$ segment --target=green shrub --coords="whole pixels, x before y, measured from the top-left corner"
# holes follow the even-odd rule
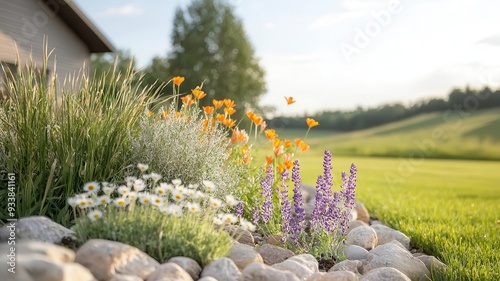
[[[48,80],[46,63],[48,55],[45,55],[44,63],[40,70],[32,62],[18,68],[16,74],[9,73],[5,85],[11,98],[0,104],[5,113],[0,116],[0,155],[0,169],[16,175],[16,216],[45,215],[57,222],[68,226],[71,219],[66,202],[68,197],[80,191],[84,183],[94,179],[108,180],[129,163],[131,147],[127,132],[136,130],[139,117],[155,95],[150,89],[132,85],[135,75],[131,69],[126,73],[120,74],[113,71],[101,77],[90,78],[83,72],[63,85],[57,85],[56,79]],[[8,217],[6,203],[7,189],[2,187],[0,191],[0,217],[3,221]],[[112,81],[109,85],[104,81]],[[6,183],[4,178],[2,186]]]
[[[140,121],[140,134],[131,135],[131,140],[133,147],[133,162],[150,164],[153,170],[170,179],[178,178],[185,182],[200,182],[205,179],[214,182],[222,194],[232,190],[240,183],[240,176],[246,168],[230,160],[230,151],[228,147],[228,133],[217,125],[211,130],[204,130],[204,118],[199,110],[193,107],[189,108],[184,107],[181,111],[182,115],[171,108],[164,118],[157,120],[153,117],[143,116]]]
[[[138,248],[160,262],[166,262],[170,257],[181,256],[189,257],[197,261],[202,267],[210,261],[225,256],[231,246],[231,240],[228,234],[220,229],[212,221],[213,216],[204,209],[203,214],[197,213],[186,213],[181,217],[166,216],[149,206],[136,205],[132,210],[111,206],[107,207],[106,212],[102,218],[95,221],[87,219],[78,220],[75,227],[79,243],[83,243],[88,240],[97,238],[118,241]]]

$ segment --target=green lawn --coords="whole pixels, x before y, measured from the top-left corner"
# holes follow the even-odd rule
[[[358,179],[357,198],[365,203],[371,214],[393,227],[410,236],[412,241],[422,248],[426,253],[434,255],[451,267],[445,276],[435,276],[433,280],[500,280],[500,225],[498,221],[500,217],[500,162],[492,161],[450,160],[424,159],[413,165],[403,158],[361,157],[353,157],[337,156],[333,154],[333,174],[336,178],[336,186],[339,186],[340,171],[344,170],[348,171],[350,163],[355,163],[358,168]],[[316,178],[322,171],[322,148],[315,147],[310,151],[298,155],[301,166],[301,175],[304,182],[314,184]]]

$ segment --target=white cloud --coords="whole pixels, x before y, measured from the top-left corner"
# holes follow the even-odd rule
[[[104,14],[109,16],[113,16],[117,15],[121,16],[125,16],[140,15],[144,13],[144,10],[140,7],[138,7],[133,4],[128,4],[128,5],[117,7],[112,7],[105,10]]]
[[[314,29],[330,27],[334,25],[334,24],[348,19],[359,18],[365,17],[368,13],[365,11],[348,11],[344,12],[336,13],[325,14],[316,19],[313,23],[309,25],[309,28]]]
[[[500,46],[500,35],[492,35],[494,36],[489,36],[482,39],[477,42],[479,44],[486,44],[496,46]]]

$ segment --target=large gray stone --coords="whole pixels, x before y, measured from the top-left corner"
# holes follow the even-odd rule
[[[243,280],[246,281],[300,281],[306,279],[300,279],[293,273],[289,271],[277,269],[267,265],[260,263],[252,263],[246,267],[243,271]]]
[[[229,252],[229,257],[236,265],[241,271],[249,264],[255,262],[259,262],[263,263],[263,259],[259,253],[252,247],[247,245],[237,243],[232,245]]]
[[[424,263],[428,270],[432,272],[437,271],[441,272],[447,269],[447,265],[443,263],[433,256],[423,255],[417,256],[417,258],[421,260]]]
[[[59,244],[64,240],[75,240],[75,233],[72,231],[54,222],[47,217],[39,216],[33,216],[29,217],[25,217],[20,219],[14,223],[8,222],[7,224],[0,228],[0,242],[7,242],[11,234],[11,229],[15,228],[15,236],[16,240],[35,240],[55,244]]]
[[[376,247],[378,242],[377,234],[373,228],[365,226],[361,226],[354,229],[347,234],[346,239],[346,243],[349,245],[356,245],[366,249],[370,250]]]
[[[366,259],[367,257],[369,252],[364,248],[356,245],[348,245],[344,250],[343,252],[346,259],[351,260],[359,260]]]
[[[327,273],[321,272],[315,273],[305,281],[359,281],[359,279],[357,275],[352,272],[348,271],[333,271]]]
[[[384,225],[378,224],[376,224],[371,226],[376,232],[377,233],[378,241],[378,245],[382,245],[394,240],[399,241],[406,249],[410,249],[410,238],[403,233],[399,231],[393,229]]]
[[[362,270],[363,264],[360,260],[345,260],[336,264],[331,268],[330,268],[328,272],[341,271],[348,271],[353,272],[353,273],[358,276],[362,276],[361,275],[360,271]]]
[[[50,280],[57,281],[96,281],[96,279],[88,269],[77,263],[62,263],[51,260],[41,255],[24,255],[18,257],[18,266],[31,276],[25,280],[42,281]],[[17,277],[9,280],[26,281]],[[10,279],[1,279],[5,281]]]
[[[370,251],[366,261],[366,265],[363,266],[363,272],[366,273],[374,269],[382,267],[391,267],[400,271],[413,281],[420,281],[429,280],[426,278],[431,276],[429,271],[421,260],[415,257],[407,250],[395,243],[386,243],[388,244],[381,245]]]
[[[205,277],[210,276],[220,281],[242,281],[242,275],[235,263],[231,259],[227,258],[219,258],[219,259],[209,262],[204,268],[201,274],[201,277]]]
[[[102,280],[109,280],[113,278],[115,274],[128,275],[135,275],[145,280],[151,273],[153,273],[160,264],[154,259],[145,253],[136,248],[126,244],[114,241],[99,239],[93,239],[88,241],[77,250],[76,257],[76,261],[88,268],[97,279]]]
[[[360,281],[410,281],[412,280],[405,275],[405,274],[398,270],[394,268],[390,267],[381,267],[370,271],[361,277]]]
[[[294,273],[300,280],[305,280],[315,273],[319,271],[318,262],[312,255],[308,254],[300,254],[302,255],[297,255],[290,258],[280,263],[272,265],[272,267],[276,269],[289,271]]]
[[[368,224],[362,221],[358,220],[353,220],[355,221],[350,221],[349,223],[349,227],[348,232],[349,232],[353,229],[360,226],[369,226]]]
[[[243,228],[235,225],[226,225],[224,228],[225,231],[229,233],[231,237],[235,239],[239,243],[251,246],[255,246],[255,242],[254,237],[253,237],[251,232],[246,229]]]
[[[260,254],[262,258],[264,263],[268,265],[271,265],[282,262],[291,257],[295,255],[294,254],[293,252],[287,249],[280,247],[268,244],[264,244],[256,249],[259,254]]]
[[[155,271],[147,277],[146,281],[193,281],[193,279],[182,267],[175,263],[171,262],[164,263],[157,267]]]
[[[181,267],[195,280],[199,279],[202,269],[200,265],[193,259],[186,257],[173,257],[168,261],[175,263]]]
[[[368,211],[362,202],[355,200],[355,209],[357,212],[357,220],[364,221],[362,222],[368,223],[370,219],[370,216]]]

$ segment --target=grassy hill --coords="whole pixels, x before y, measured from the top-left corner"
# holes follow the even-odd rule
[[[310,145],[330,150],[336,155],[383,156],[414,158],[442,158],[475,159],[500,160],[500,108],[469,112],[455,113],[451,112],[426,114],[373,128],[347,133],[332,132],[323,130],[318,127],[311,130],[307,141]],[[281,137],[292,138],[305,136],[303,131],[286,129],[279,132]]]

